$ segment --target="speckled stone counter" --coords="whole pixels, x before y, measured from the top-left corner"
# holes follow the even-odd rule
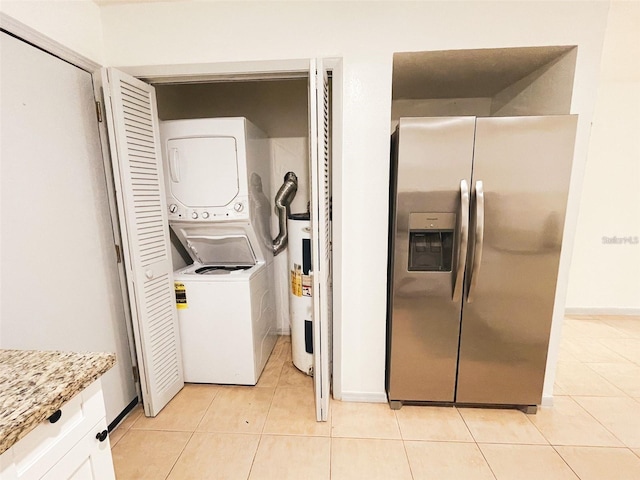
[[[0,455],[56,411],[65,403],[97,379],[115,364],[115,354],[107,353],[81,353],[15,350],[0,350]]]

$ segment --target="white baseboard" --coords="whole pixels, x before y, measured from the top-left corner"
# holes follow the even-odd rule
[[[554,403],[554,397],[552,396],[543,396],[541,402],[540,406],[545,407],[552,407]]]
[[[276,331],[279,336],[289,336],[291,335],[291,331],[290,328],[281,329],[283,328],[278,328]]]
[[[599,315],[634,316],[640,315],[640,308],[626,307],[567,307],[565,310],[565,315],[590,315],[588,316]]]
[[[387,403],[387,398],[386,393],[382,392],[354,392],[342,391],[341,401],[348,402],[378,403]]]

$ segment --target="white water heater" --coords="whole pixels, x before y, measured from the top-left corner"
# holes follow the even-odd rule
[[[313,375],[313,328],[312,324],[313,312],[313,298],[311,273],[312,269],[311,260],[311,238],[310,217],[308,213],[290,215],[287,222],[288,234],[288,260],[290,280],[289,284],[290,288],[289,293],[291,331],[292,359],[295,366],[303,372],[309,375]]]

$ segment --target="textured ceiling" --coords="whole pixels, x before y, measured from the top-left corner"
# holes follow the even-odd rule
[[[491,97],[503,89],[542,67],[556,60],[574,47],[570,46],[549,46],[545,47],[532,47],[489,49],[396,53],[393,62],[393,99],[460,98]]]

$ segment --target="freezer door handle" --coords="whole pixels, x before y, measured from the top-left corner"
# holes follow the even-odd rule
[[[469,228],[469,189],[467,181],[464,178],[460,183],[460,237],[458,249],[458,255],[457,268],[453,292],[453,301],[459,301],[462,295],[464,279],[464,273],[466,266],[466,262],[468,246]]]
[[[476,288],[478,281],[478,276],[482,257],[484,234],[484,202],[483,181],[476,181],[475,186],[475,205],[476,209],[475,228],[475,238],[473,256],[473,261],[468,292],[467,295],[467,302],[471,302],[473,299],[473,294]]]

